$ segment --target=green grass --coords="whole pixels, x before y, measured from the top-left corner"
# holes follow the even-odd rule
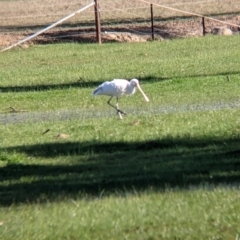
[[[200,190],[192,189],[188,191],[168,191],[155,193],[150,191],[142,194],[127,194],[126,196],[118,197],[113,196],[94,200],[86,200],[80,201],[71,199],[67,199],[63,202],[41,204],[37,203],[24,208],[15,206],[10,211],[5,209],[1,212],[6,216],[4,224],[10,227],[2,226],[3,230],[8,232],[4,239],[80,239],[121,239],[229,239],[236,239],[239,235],[239,214],[235,211],[240,208],[239,201],[239,190],[224,187],[216,189],[211,189],[211,187],[204,187]]]
[[[240,81],[237,46],[239,40],[237,35],[229,37],[210,37],[147,43],[90,45],[64,44],[34,46],[26,50],[16,49],[0,54],[1,73],[0,116],[1,123],[0,170],[0,239],[214,239],[238,239],[240,234],[239,221],[239,180],[240,176],[239,159],[240,129],[239,106]],[[139,77],[143,89],[151,101],[146,104],[138,91],[134,96],[122,98],[119,104],[128,114],[122,121],[118,119],[114,112],[106,103],[108,97],[100,96],[95,98],[91,96],[91,91],[103,81],[115,78],[128,78]],[[27,113],[9,113],[10,107],[20,110],[27,110]],[[23,122],[8,123],[2,119],[17,119],[22,117]],[[67,109],[70,116],[65,120],[61,117]],[[66,134],[70,137],[65,139],[57,138],[58,134]],[[36,120],[33,114],[39,114]],[[23,114],[28,114],[25,120]]]
[[[93,45],[61,44],[50,47],[48,45],[33,47],[25,51],[19,49],[1,54],[1,89],[4,94],[0,100],[0,111],[6,111],[11,106],[19,109],[44,111],[48,110],[61,109],[91,108],[93,106],[106,106],[102,103],[107,100],[103,98],[96,101],[89,97],[93,89],[101,82],[115,78],[138,78],[144,84],[143,88],[150,96],[154,103],[164,104],[164,100],[171,105],[175,102],[184,102],[200,103],[219,100],[223,98],[239,99],[238,91],[239,87],[238,53],[236,49],[238,45],[238,36],[233,36],[229,42],[229,38],[209,37],[202,40],[194,38],[183,41],[180,40],[148,43],[116,44]],[[227,83],[227,76],[231,78],[231,82]],[[186,84],[182,86],[182,80],[186,80]],[[135,101],[131,99],[132,104],[135,105]],[[187,99],[190,93],[192,98]],[[78,81],[81,76],[82,81]],[[209,99],[205,98],[210,95]]]

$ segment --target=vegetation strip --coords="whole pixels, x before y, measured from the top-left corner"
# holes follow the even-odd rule
[[[57,111],[40,112],[24,113],[18,113],[14,112],[10,114],[0,114],[0,124],[11,124],[31,122],[41,122],[53,120],[58,120],[60,121],[77,119],[100,118],[114,116],[112,111],[99,112],[83,110],[84,111],[78,110],[73,111],[71,110],[61,110]],[[196,105],[174,106],[164,106],[152,108],[150,109],[145,107],[140,109],[132,108],[126,108],[128,112],[130,112],[132,116],[147,114],[164,114],[185,112],[208,111],[215,111],[225,109],[229,109],[240,108],[240,102],[222,102],[218,103],[214,103],[206,105]]]

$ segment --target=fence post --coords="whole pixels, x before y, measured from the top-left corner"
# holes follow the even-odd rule
[[[206,18],[202,17],[202,25],[203,31],[203,35],[204,37],[206,33],[205,26],[205,19]]]
[[[153,14],[153,4],[150,4],[151,14],[151,24],[152,36],[152,40],[154,40],[154,26],[153,17],[154,19]]]
[[[100,15],[99,11],[100,13],[99,7],[98,0],[94,0],[95,3],[94,8],[95,14],[95,18],[96,34],[97,41],[100,45],[101,43],[101,28],[100,19]]]

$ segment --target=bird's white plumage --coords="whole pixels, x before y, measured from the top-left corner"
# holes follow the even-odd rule
[[[138,80],[134,79],[134,82],[132,79],[130,82],[124,79],[115,79],[111,81],[107,81],[103,83],[97,88],[94,90],[93,95],[104,95],[111,96],[120,97],[124,95],[130,95],[135,93],[136,81],[138,82]]]
[[[107,81],[98,86],[93,92],[92,94],[95,95],[105,95],[110,96],[110,98],[107,103],[112,107],[116,109],[119,116],[122,120],[122,115],[120,114],[126,114],[118,108],[118,98],[122,97],[124,95],[130,95],[134,94],[136,90],[135,88],[137,87],[147,102],[149,101],[148,97],[147,97],[141,88],[137,79],[133,79],[130,81],[128,81],[124,79],[115,79],[111,81]],[[116,103],[116,107],[110,103],[110,102],[113,97],[116,97],[117,101]]]

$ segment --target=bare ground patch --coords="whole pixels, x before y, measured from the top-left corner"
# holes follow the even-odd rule
[[[96,42],[96,35],[94,27],[78,27],[60,26],[43,33],[35,38],[21,45],[21,47],[26,48],[32,44],[45,44],[63,42],[68,42],[72,41],[82,43],[92,43]],[[170,39],[182,37],[196,37],[203,36],[202,20],[199,18],[188,18],[190,19],[185,19],[162,21],[156,21],[154,25],[154,39],[159,40]],[[151,26],[146,24],[116,25],[115,26],[104,24],[102,27],[102,35],[101,33],[102,42],[142,42],[152,40]],[[9,46],[39,31],[39,28],[29,30],[27,27],[24,29],[7,29],[6,31],[2,30],[0,34],[0,49]],[[224,34],[223,31],[216,31],[216,29],[229,29],[234,34],[239,34],[240,28],[229,26],[213,21],[207,20],[205,23],[205,34]],[[217,19],[238,25],[240,25],[240,16],[236,15],[234,16],[225,16]]]

